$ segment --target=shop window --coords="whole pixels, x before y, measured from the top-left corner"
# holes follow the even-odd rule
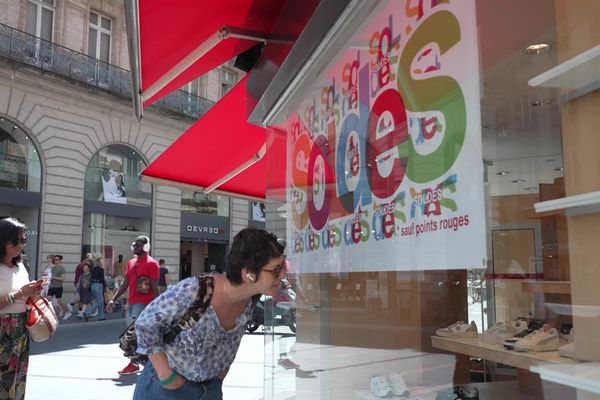
[[[40,192],[41,184],[41,164],[39,155],[30,138],[30,135],[6,118],[0,118],[0,187],[36,192]]]
[[[151,222],[149,219],[132,218],[101,214],[93,213],[85,213],[83,223],[82,254],[92,253],[96,257],[103,257],[107,276],[110,275],[115,271],[115,264],[118,260],[121,254],[125,262],[132,257],[131,243],[140,235],[150,236]]]
[[[144,206],[151,206],[152,194],[152,188],[150,184],[141,181],[140,176],[141,171],[147,166],[138,153],[129,146],[120,145],[110,145],[100,150],[91,160],[86,171],[85,180],[85,199],[90,200],[121,204]]]
[[[233,71],[232,70],[227,68],[223,68],[221,71],[221,96],[223,96],[234,86],[237,81],[237,74]]]
[[[183,211],[227,217],[229,216],[229,197],[215,194],[205,194],[201,192],[182,191],[182,195],[181,210]]]

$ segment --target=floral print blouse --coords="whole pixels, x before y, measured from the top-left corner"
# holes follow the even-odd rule
[[[143,354],[166,352],[170,367],[188,380],[196,382],[200,382],[214,378],[227,369],[233,362],[245,330],[245,323],[251,318],[253,301],[249,301],[244,312],[236,319],[234,327],[227,331],[223,329],[213,308],[209,306],[199,321],[189,329],[184,330],[170,343],[165,343],[163,338],[166,332],[179,321],[196,298],[199,288],[199,282],[206,284],[206,280],[199,280],[195,277],[185,279],[171,287],[148,305],[137,319],[135,324],[138,343],[137,352]]]

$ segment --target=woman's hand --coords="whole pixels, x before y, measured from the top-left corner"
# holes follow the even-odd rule
[[[41,280],[33,281],[21,287],[21,289],[20,289],[23,294],[23,298],[26,298],[40,294],[42,290],[42,286],[44,281],[44,279],[39,279]]]

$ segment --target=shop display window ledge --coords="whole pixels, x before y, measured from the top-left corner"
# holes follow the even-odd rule
[[[547,364],[535,365],[530,367],[531,371],[539,374],[542,379],[548,381],[598,394],[600,394],[600,363],[596,362],[584,362],[573,365]]]

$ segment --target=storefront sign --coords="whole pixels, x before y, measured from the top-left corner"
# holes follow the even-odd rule
[[[182,212],[181,221],[181,235],[182,239],[200,239],[224,241],[229,241],[229,218],[212,215]]]
[[[291,216],[288,232],[289,253],[298,261],[301,270],[306,272],[475,268],[485,268],[486,246],[480,112],[480,88],[475,13],[475,2],[438,0],[414,1],[388,1],[370,22],[350,40],[346,49],[334,62],[288,122],[289,151],[288,194]]]

